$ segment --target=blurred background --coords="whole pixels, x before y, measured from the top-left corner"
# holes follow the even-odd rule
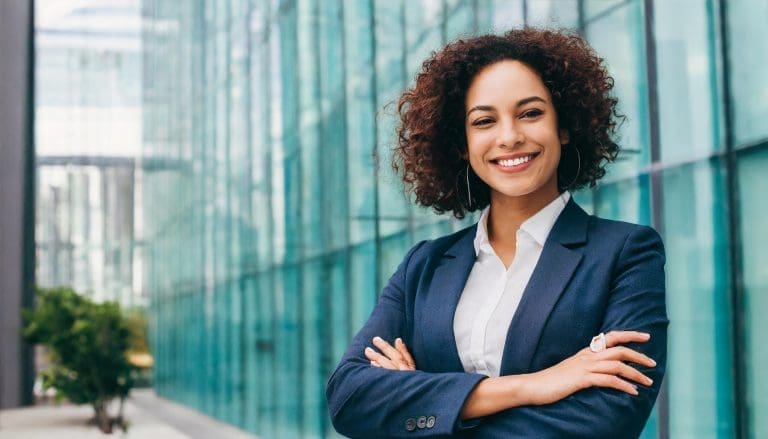
[[[21,307],[32,305],[33,287],[69,286],[96,301],[110,300],[148,313],[155,393],[264,438],[337,437],[326,413],[324,384],[350,339],[372,310],[380,290],[412,244],[466,227],[477,217],[459,221],[412,205],[388,165],[396,128],[395,101],[433,50],[456,38],[529,25],[567,28],[580,32],[606,60],[626,122],[621,128],[622,154],[598,187],[573,194],[585,209],[600,216],[651,225],[663,235],[667,253],[667,298],[670,326],[668,373],[643,438],[768,438],[768,344],[759,339],[768,333],[768,202],[768,23],[766,0],[169,0],[37,0],[33,2],[4,2],[0,14],[0,92],[2,264],[0,291],[2,408],[30,404],[35,357],[19,339]]]

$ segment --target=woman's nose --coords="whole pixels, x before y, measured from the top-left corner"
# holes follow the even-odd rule
[[[507,121],[500,124],[500,131],[497,140],[497,145],[501,147],[513,148],[524,142],[525,138],[524,134],[514,122],[510,121]]]

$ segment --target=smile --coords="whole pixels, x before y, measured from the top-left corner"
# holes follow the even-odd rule
[[[491,160],[491,162],[495,164],[504,170],[521,170],[527,168],[527,164],[531,162],[540,153],[532,153],[530,154],[522,155],[514,157],[503,158]]]

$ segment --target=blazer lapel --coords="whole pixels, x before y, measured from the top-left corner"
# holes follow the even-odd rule
[[[543,329],[548,317],[567,285],[583,256],[581,250],[573,249],[586,241],[586,233],[589,217],[571,198],[553,227],[545,244],[543,250],[508,329],[500,371],[501,375],[528,373]]]
[[[422,335],[427,356],[432,369],[443,371],[464,371],[457,350],[453,327],[454,316],[459,298],[463,290],[476,258],[473,244],[476,232],[476,227],[471,227],[444,253],[435,270],[426,294],[416,299],[424,302],[416,305],[415,310],[422,310],[417,319],[421,320]]]

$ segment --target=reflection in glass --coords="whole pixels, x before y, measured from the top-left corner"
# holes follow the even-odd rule
[[[706,438],[729,438],[735,435],[733,387],[730,297],[728,271],[725,191],[722,167],[718,162],[703,161],[692,165],[686,165],[665,170],[663,174],[663,227],[667,257],[667,298],[670,327],[668,373],[670,437],[687,436]]]
[[[740,220],[744,292],[744,303],[746,338],[745,348],[747,365],[746,376],[746,383],[748,414],[750,437],[759,438],[768,436],[768,376],[765,365],[768,364],[768,344],[765,340],[765,336],[768,332],[768,268],[768,252],[765,247],[768,242],[768,199],[763,193],[768,184],[768,149],[764,148],[760,151],[738,157],[738,179],[740,199]]]
[[[655,1],[654,6],[654,28],[656,39],[657,68],[661,157],[664,162],[677,162],[707,157],[711,152],[723,149],[718,120],[719,107],[718,90],[715,80],[716,65],[715,58],[715,25],[711,1],[703,2],[699,0],[683,0],[679,1]],[[685,26],[680,26],[680,16],[686,16]]]
[[[726,6],[728,37],[728,43],[731,96],[734,116],[734,136],[737,147],[768,139],[768,88],[765,81],[768,76],[768,34],[766,27],[768,20],[768,2],[761,0],[743,0],[739,1],[727,1]]]
[[[644,36],[643,3],[638,0],[632,0],[623,3],[620,7],[610,9],[610,13],[602,15],[598,19],[588,22],[585,29],[585,34],[589,42],[601,56],[605,58],[609,71],[615,81],[614,91],[619,100],[619,112],[627,116],[627,121],[620,126],[620,138],[619,143],[622,148],[617,162],[610,168],[606,178],[611,180],[634,175],[650,163],[650,145],[648,139],[648,116],[647,87]]]

